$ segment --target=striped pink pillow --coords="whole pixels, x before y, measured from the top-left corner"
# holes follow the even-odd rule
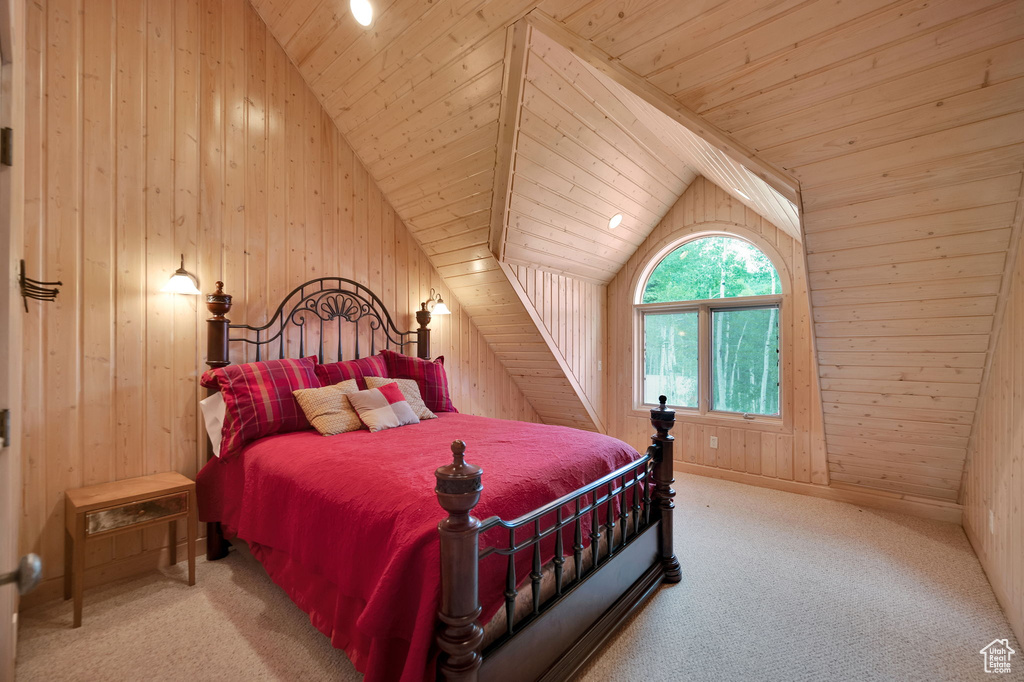
[[[330,386],[346,380],[355,379],[360,390],[368,388],[363,377],[372,376],[389,378],[388,368],[383,358],[378,355],[354,360],[316,365],[316,375],[323,386]]]
[[[458,412],[451,401],[447,379],[443,364],[445,358],[441,356],[433,361],[408,356],[388,350],[384,350],[380,352],[386,361],[390,378],[401,379],[412,379],[416,381],[425,404],[432,412]]]
[[[225,366],[205,372],[201,381],[203,387],[220,389],[225,401],[226,411],[222,431],[221,458],[226,459],[240,452],[249,443],[265,436],[312,428],[292,392],[301,389],[322,387],[315,373],[316,356],[299,359],[285,359]]]

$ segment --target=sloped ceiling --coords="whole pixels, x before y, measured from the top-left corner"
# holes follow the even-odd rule
[[[511,375],[545,422],[593,430],[600,428],[585,400],[575,389],[556,353],[551,349],[488,247],[500,101],[506,61],[507,28],[536,4],[519,0],[504,2],[397,1],[375,3],[376,18],[370,30],[357,26],[343,0],[252,0],[255,7],[376,181]]]
[[[948,473],[961,468],[1005,283],[1008,245],[1019,231],[1021,172],[1024,162],[1024,2],[997,0],[862,1],[806,0],[714,0],[706,2],[600,0],[380,2],[372,30],[358,28],[340,0],[252,1],[492,345],[515,333],[528,350],[501,355],[527,394],[531,368],[552,385],[562,381],[546,347],[531,333],[531,320],[490,251],[488,237],[495,224],[504,226],[506,192],[492,193],[508,155],[501,112],[514,50],[505,30],[527,12],[540,11],[581,45],[604,55],[594,66],[603,73],[616,70],[642,84],[645,97],[688,109],[703,139],[728,136],[769,167],[750,167],[762,179],[778,167],[799,179],[832,484],[862,486],[948,500],[958,495]],[[538,220],[539,212],[522,204],[519,213]],[[536,104],[551,93],[538,86]]]
[[[510,179],[504,213],[503,231],[496,245],[501,260],[514,264],[541,268],[604,284],[610,281],[683,193],[698,173],[712,179],[741,201],[799,239],[799,219],[795,205],[746,168],[626,88],[600,72],[532,24],[526,28],[522,56],[521,83],[515,98],[505,98],[516,129],[511,138]],[[608,221],[617,214],[622,216],[621,224],[612,230]]]
[[[605,283],[612,279],[695,177],[693,169],[664,153],[664,148],[631,116],[615,116],[625,110],[603,83],[604,77],[589,71],[566,49],[529,26],[524,61],[522,89],[511,153],[511,184],[504,221],[504,236],[499,248],[505,261]],[[619,227],[609,230],[609,220],[618,213],[624,217]]]
[[[1008,244],[1020,230],[1021,171],[1024,166],[1024,2],[892,2],[888,0],[676,3],[655,1],[642,6],[612,1],[547,0],[539,8],[606,55],[608,65],[630,71],[754,151],[758,157],[795,175],[800,181],[806,244],[832,485],[856,485],[927,497],[955,499],[1006,277]]]
[[[603,81],[616,100],[622,103],[635,118],[634,126],[641,126],[650,131],[660,147],[668,153],[727,191],[732,196],[798,241],[802,241],[799,212],[796,205],[744,166],[664,113],[624,86],[605,77]],[[600,75],[594,68],[586,65],[594,73]]]

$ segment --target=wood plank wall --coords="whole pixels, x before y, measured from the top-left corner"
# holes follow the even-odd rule
[[[1012,0],[937,1],[875,0],[839,4],[826,0],[736,0],[710,8],[698,3],[648,3],[639,11],[622,12],[619,0],[544,0],[540,8],[693,112],[799,180],[830,455],[849,464],[840,475],[850,485],[945,501],[956,500],[1001,288],[1015,207],[1020,198],[1024,145],[1024,3]]]
[[[706,468],[728,469],[765,478],[826,485],[829,481],[823,436],[821,400],[815,375],[806,276],[801,244],[703,177],[698,176],[608,287],[608,364],[606,392],[609,434],[631,443],[643,442],[650,434],[649,410],[633,410],[634,353],[633,342],[634,317],[632,302],[640,272],[659,251],[687,235],[708,232],[728,232],[752,241],[768,254],[777,265],[784,289],[781,329],[783,421],[779,424],[750,423],[738,418],[690,416],[678,410],[676,431],[676,459]],[[710,448],[710,436],[718,436],[719,448]]]
[[[267,26],[346,138],[450,289],[457,295],[499,360],[546,423],[594,428],[585,406],[568,390],[569,382],[488,245],[497,147],[498,125],[509,26],[533,5],[533,0],[405,3],[387,2],[376,5],[373,28],[363,29],[336,0],[251,0]]]
[[[606,286],[524,266],[511,266],[531,303],[543,322],[548,333],[586,397],[604,423],[604,375],[606,327]]]
[[[368,174],[254,10],[245,0],[196,0],[121,2],[110,0],[41,0],[28,4],[25,256],[31,276],[64,281],[57,303],[32,303],[24,321],[24,454],[22,549],[42,554],[48,586],[40,595],[53,595],[63,566],[63,491],[67,488],[171,469],[193,476],[201,462],[197,378],[203,368],[206,311],[198,298],[159,293],[184,252],[186,268],[196,273],[205,292],[220,278],[235,297],[233,321],[258,323],[291,287],[319,275],[343,275],[365,283],[380,295],[403,328],[414,328],[413,312],[433,286],[441,292],[454,315],[435,319],[433,352],[445,355],[455,403],[461,411],[535,421],[537,415]],[[166,540],[158,530],[95,543],[89,553],[90,581],[117,574],[115,567],[155,562]]]
[[[963,525],[1019,641],[1024,641],[1024,239],[1018,249],[1013,279],[991,367],[980,400],[980,405],[968,454],[965,478]],[[992,513],[991,529],[988,521]]]

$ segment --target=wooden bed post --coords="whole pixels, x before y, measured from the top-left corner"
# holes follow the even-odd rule
[[[656,450],[656,458],[653,475],[655,485],[654,498],[660,510],[661,519],[659,547],[665,582],[676,583],[681,581],[681,568],[673,549],[673,517],[675,492],[671,486],[674,482],[673,471],[674,438],[668,433],[675,423],[675,412],[666,408],[667,397],[663,395],[659,397],[660,407],[651,410],[651,422],[657,432],[651,437]]]
[[[427,310],[426,303],[423,303],[420,310],[416,311],[416,319],[419,325],[417,332],[417,356],[422,359],[430,359],[430,330],[428,326],[431,320],[431,312]]]
[[[211,368],[220,368],[229,364],[229,327],[230,321],[225,315],[230,311],[232,304],[232,297],[223,291],[223,282],[216,281],[217,288],[215,292],[207,295],[207,308],[214,316],[207,319],[207,357],[206,364]],[[216,560],[227,556],[229,545],[224,537],[220,522],[207,522],[207,560]],[[207,461],[213,457],[211,442],[207,438]],[[208,396],[214,393],[214,389],[208,389]]]
[[[465,443],[459,439],[452,443],[453,463],[435,470],[436,484],[435,492],[441,507],[450,515],[439,523],[441,570],[441,598],[438,616],[443,625],[436,638],[442,653],[439,668],[439,679],[450,682],[476,682],[482,658],[479,650],[483,639],[483,630],[477,621],[481,611],[478,600],[479,520],[470,514],[480,498],[482,468],[464,462]]]

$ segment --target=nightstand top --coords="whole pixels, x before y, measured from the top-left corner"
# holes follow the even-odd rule
[[[166,472],[147,476],[127,479],[79,488],[66,491],[66,502],[79,512],[139,500],[189,489],[195,484],[192,480],[177,472]]]

